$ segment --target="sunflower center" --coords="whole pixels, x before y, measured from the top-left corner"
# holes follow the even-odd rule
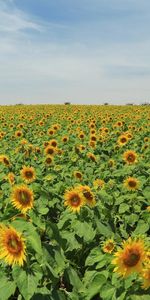
[[[31,178],[33,177],[33,173],[30,171],[26,171],[25,176],[30,179]]]
[[[54,152],[54,150],[50,148],[47,150],[48,155],[49,154],[53,154]]]
[[[20,252],[22,248],[22,244],[19,238],[16,236],[12,234],[8,237],[7,246],[10,253],[16,254],[20,253]]]
[[[136,182],[132,180],[131,179],[128,183],[130,187],[134,187],[132,188],[136,187]]]
[[[4,158],[3,160],[6,165],[9,165],[9,160],[8,162],[7,158]]]
[[[52,162],[52,160],[49,156],[46,160],[46,161],[48,164]]]
[[[114,244],[111,242],[110,242],[106,245],[106,249],[109,250],[109,251],[114,249]]]
[[[126,257],[124,259],[124,261],[123,259],[125,265],[129,267],[133,267],[139,262],[140,258],[140,253],[137,251],[129,250],[129,252],[128,252]]]
[[[77,207],[80,203],[80,197],[78,195],[74,195],[71,199],[71,203],[73,207],[74,206]]]
[[[128,159],[129,162],[134,162],[135,158],[133,154],[129,154],[127,159]]]
[[[126,138],[121,138],[121,142],[124,143],[126,142]]]
[[[30,201],[30,195],[25,191],[19,191],[19,200],[21,203],[28,204]]]
[[[93,198],[92,194],[88,191],[83,191],[83,193],[84,197],[88,200],[91,200],[92,202]]]
[[[81,173],[78,172],[74,175],[78,178],[81,179],[82,177]]]

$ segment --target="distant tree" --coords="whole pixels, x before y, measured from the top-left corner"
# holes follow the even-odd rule
[[[141,104],[143,106],[145,106],[150,105],[150,103],[146,102]]]
[[[104,105],[109,105],[109,103],[105,102]]]
[[[132,103],[127,103],[126,105],[131,106],[135,105]]]
[[[66,105],[70,105],[72,103],[68,102],[63,103]]]

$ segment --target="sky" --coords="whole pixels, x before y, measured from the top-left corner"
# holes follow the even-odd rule
[[[62,104],[69,101],[74,104],[102,104],[106,102],[113,104],[123,104],[130,103],[139,104],[150,101],[150,0],[0,0],[0,104],[5,105],[21,103],[27,104],[54,103]]]

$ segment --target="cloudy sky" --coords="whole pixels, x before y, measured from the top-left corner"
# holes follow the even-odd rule
[[[22,102],[26,104],[42,103],[63,103],[70,100],[72,103],[91,104],[100,104],[107,102],[114,104],[122,104],[130,102],[135,103],[142,103],[150,100],[150,0],[0,0],[0,104],[13,104]]]

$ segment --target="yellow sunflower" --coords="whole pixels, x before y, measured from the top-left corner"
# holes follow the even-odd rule
[[[17,185],[19,186],[15,186],[12,193],[12,197],[11,199],[13,206],[19,210],[23,213],[25,213],[30,209],[33,207],[33,202],[34,198],[33,191],[30,189],[25,185]]]
[[[79,171],[74,171],[74,173],[73,173],[75,178],[80,179],[78,180],[82,180],[82,173]]]
[[[13,227],[2,225],[0,225],[0,259],[4,259],[7,264],[12,265],[17,264],[21,266],[25,263],[23,262],[26,261],[26,254],[25,250],[26,248],[24,240],[25,242],[25,240],[20,233],[16,231]]]
[[[66,191],[64,195],[64,199],[65,199],[64,205],[69,207],[73,212],[79,212],[81,208],[85,203],[85,200],[82,193],[78,190],[74,188],[74,189]]]
[[[96,161],[96,157],[93,153],[89,152],[88,154],[87,152],[87,157],[93,161],[94,163]]]
[[[115,258],[112,260],[112,264],[116,265],[114,272],[116,272],[125,277],[135,272],[139,273],[141,272],[143,267],[143,263],[145,259],[146,255],[144,241],[141,239],[133,239],[129,238],[128,240],[123,242],[122,244],[122,248],[121,248],[114,254]]]
[[[7,176],[7,178],[10,184],[14,184],[15,180],[15,174],[12,172],[10,172]]]
[[[53,160],[54,159],[52,155],[47,155],[45,161],[46,165],[48,165],[52,164]]]
[[[126,135],[121,135],[118,139],[118,144],[121,146],[125,145],[128,141],[128,139]]]
[[[55,148],[56,148],[58,144],[57,140],[53,139],[51,141],[50,139],[49,145]]]
[[[10,166],[10,162],[8,156],[4,155],[0,155],[0,162],[4,163],[8,168]]]
[[[115,243],[113,239],[109,239],[105,241],[102,248],[103,252],[108,253],[110,253],[110,255],[113,251],[115,247]]]
[[[146,269],[145,267],[142,273],[143,283],[142,288],[144,289],[148,289],[150,286],[150,264],[148,265],[147,265]]]
[[[45,154],[48,155],[54,155],[56,151],[56,148],[52,146],[48,145],[45,149]]]
[[[93,193],[94,192],[92,192],[90,187],[86,185],[84,186],[81,185],[77,187],[80,192],[82,192],[83,197],[85,198],[85,202],[89,205],[91,206],[95,206],[96,202],[95,197]]]
[[[124,187],[128,189],[128,190],[132,190],[133,191],[138,189],[139,187],[139,180],[137,180],[137,179],[133,177],[130,177],[124,180]]]
[[[23,166],[23,168],[20,172],[22,177],[26,183],[30,183],[34,181],[36,178],[35,173],[35,169],[33,167],[29,167]]]
[[[127,164],[134,164],[137,160],[137,153],[136,152],[131,150],[126,150],[128,151],[124,152],[123,157]]]
[[[105,184],[104,180],[100,179],[95,179],[93,183],[93,184],[96,189],[101,188],[105,185]]]

